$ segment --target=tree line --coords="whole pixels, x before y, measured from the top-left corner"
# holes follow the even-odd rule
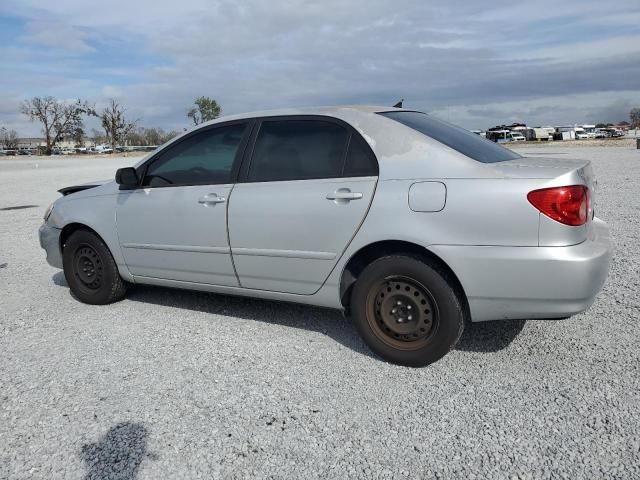
[[[139,125],[141,119],[132,120],[125,116],[126,111],[122,105],[114,99],[109,99],[108,106],[100,112],[96,111],[94,106],[83,100],[67,101],[57,99],[51,96],[30,98],[21,104],[21,112],[29,117],[31,121],[41,122],[45,143],[45,153],[50,156],[57,143],[65,139],[73,140],[78,145],[82,145],[86,136],[84,121],[85,117],[96,117],[100,119],[104,134],[93,128],[91,138],[96,144],[109,144],[114,152],[119,144],[125,142],[130,145],[142,146],[159,145],[165,143],[180,133],[176,131],[165,131],[160,128],[146,128]],[[195,99],[191,108],[185,114],[195,126],[207,121],[218,118],[222,110],[217,101],[208,97],[202,96]],[[4,149],[17,149],[19,142],[18,133],[0,126],[0,143]],[[632,108],[629,116],[630,122],[620,122],[636,129],[640,128],[640,108]],[[596,127],[603,128],[613,124],[598,123]]]
[[[101,111],[97,111],[93,105],[84,100],[64,101],[51,96],[29,98],[21,104],[21,110],[31,121],[41,123],[45,144],[45,153],[50,156],[57,143],[66,140],[72,140],[78,145],[82,145],[86,136],[84,121],[87,117],[99,118],[104,134],[93,128],[90,138],[97,144],[102,143],[109,144],[114,152],[119,144],[125,142],[130,145],[148,146],[162,144],[178,135],[177,131],[166,131],[160,128],[147,128],[140,126],[141,119],[132,119],[126,115],[126,110],[116,99],[108,99],[108,105]],[[195,125],[217,118],[221,113],[221,107],[215,100],[204,96],[195,99],[192,107],[187,111],[186,116]],[[17,132],[0,127],[0,142],[5,149],[14,149],[18,147],[19,140]]]

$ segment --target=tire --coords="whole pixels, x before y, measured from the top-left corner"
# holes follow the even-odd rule
[[[126,284],[120,276],[115,262],[107,246],[99,236],[89,230],[79,230],[71,234],[66,242],[63,252],[63,264],[64,274],[71,291],[76,298],[84,303],[98,305],[108,304],[122,299],[126,292]]]
[[[427,259],[405,255],[389,255],[375,260],[362,271],[356,282],[351,295],[351,307],[354,325],[371,350],[387,361],[405,366],[423,367],[440,359],[454,347],[462,334],[467,316],[463,294],[456,291],[455,282],[447,272]]]

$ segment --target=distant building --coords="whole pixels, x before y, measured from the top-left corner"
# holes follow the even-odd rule
[[[32,137],[26,137],[24,138],[19,138],[17,142],[18,146],[17,147],[18,150],[33,150],[46,147],[46,142],[44,138]],[[56,148],[64,149],[68,149],[76,147],[76,142],[72,139],[66,139],[56,143]],[[88,143],[90,141],[88,139],[84,139],[84,143]]]

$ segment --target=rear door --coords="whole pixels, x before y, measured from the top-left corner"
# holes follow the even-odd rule
[[[244,171],[230,198],[229,209],[229,233],[233,260],[241,285],[247,288],[302,294],[313,294],[320,288],[363,221],[372,199],[378,175],[378,165],[372,151],[362,137],[346,124],[326,117],[305,117],[287,118],[278,117],[262,120],[255,134],[251,154],[243,166]]]

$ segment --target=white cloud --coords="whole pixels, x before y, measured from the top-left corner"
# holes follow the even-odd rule
[[[134,117],[142,117],[145,124],[178,129],[187,124],[185,113],[195,95],[214,96],[228,113],[292,105],[351,103],[393,103],[403,96],[409,105],[430,110],[446,110],[453,121],[484,127],[493,116],[487,114],[486,122],[472,112],[492,112],[496,115],[563,118],[589,114],[589,109],[612,104],[619,99],[640,104],[640,85],[633,84],[640,76],[640,35],[618,30],[640,15],[638,0],[618,0],[615,13],[602,11],[602,2],[578,0],[502,4],[499,8],[482,2],[413,0],[392,2],[366,0],[312,2],[297,0],[286,2],[185,0],[177,4],[150,0],[101,2],[20,0],[4,0],[0,13],[20,16],[45,25],[41,31],[27,26],[27,42],[0,48],[12,54],[19,67],[0,80],[0,88],[25,98],[33,95],[82,96],[100,104],[109,97],[118,97]],[[122,66],[116,58],[88,70],[74,60],[83,55],[102,56],[99,45],[115,40],[127,40],[122,59],[135,49],[140,63]],[[69,53],[47,61],[35,57],[26,47],[35,43]],[[144,53],[163,62],[144,63]],[[571,102],[580,100],[587,107],[577,110]],[[549,35],[559,39],[549,45]]]
[[[61,49],[67,52],[83,53],[94,52],[95,48],[88,43],[88,34],[80,29],[69,25],[43,20],[30,21],[26,24],[25,33],[23,37],[24,41],[40,46],[49,47],[57,49]]]

